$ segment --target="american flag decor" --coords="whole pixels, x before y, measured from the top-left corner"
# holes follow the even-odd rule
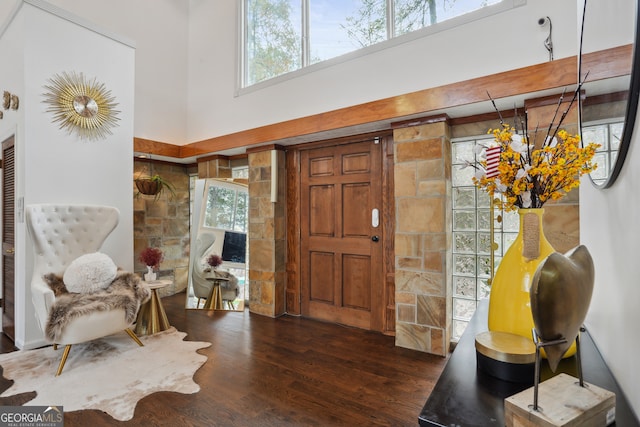
[[[491,178],[499,175],[498,166],[499,165],[501,148],[500,145],[495,145],[497,146],[486,148],[486,177]]]

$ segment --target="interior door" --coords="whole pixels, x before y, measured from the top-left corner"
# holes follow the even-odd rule
[[[14,217],[15,195],[15,160],[14,137],[12,136],[2,142],[2,330],[9,338],[15,341],[15,269],[14,265],[15,221]]]
[[[381,147],[377,140],[361,142],[301,151],[300,177],[301,249],[301,311],[303,316],[379,331],[383,328],[383,309],[382,305],[383,283],[383,245],[382,222],[377,213],[382,211]]]

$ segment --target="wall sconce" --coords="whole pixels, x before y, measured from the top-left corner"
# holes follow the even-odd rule
[[[278,151],[274,149],[271,152],[271,188],[270,201],[273,203],[277,203],[278,199]]]
[[[543,17],[538,20],[538,25],[542,27],[544,27],[548,22],[549,28],[549,33],[547,38],[545,39],[544,44],[545,47],[549,53],[549,61],[553,61],[553,53],[552,30],[552,23],[550,17],[546,16],[547,17]]]
[[[19,98],[18,96],[7,91],[3,91],[3,95],[2,106],[4,110],[12,109],[13,110],[18,110],[19,106]],[[2,113],[0,111],[0,119],[4,118],[3,117]]]
[[[10,108],[11,100],[11,96],[10,92],[6,91],[4,91],[3,94],[3,108],[6,110]]]

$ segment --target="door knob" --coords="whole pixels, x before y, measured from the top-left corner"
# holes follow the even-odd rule
[[[371,240],[374,242],[378,242],[379,240],[379,236],[375,235],[371,237]]]
[[[15,252],[15,248],[8,248],[10,249],[6,249],[5,252],[7,254],[14,254]]]

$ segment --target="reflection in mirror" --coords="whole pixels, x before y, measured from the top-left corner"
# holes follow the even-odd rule
[[[248,296],[246,289],[246,273],[248,246],[247,234],[248,226],[248,193],[246,184],[222,179],[199,179],[195,183],[190,255],[189,279],[187,294],[186,308],[214,310],[243,310]]]
[[[582,23],[578,69],[579,79],[584,82],[582,87],[584,92],[579,108],[582,139],[585,143],[595,142],[601,145],[593,160],[597,163],[597,168],[590,176],[595,185],[602,188],[608,188],[613,184],[622,167],[631,138],[635,121],[638,98],[638,56],[635,52],[636,40],[639,34],[637,28],[640,22],[637,18],[637,1],[615,0],[608,2],[599,2],[592,0],[583,0],[582,15]],[[606,64],[595,64],[588,59],[590,52],[609,51],[612,59],[623,65],[617,68]]]

